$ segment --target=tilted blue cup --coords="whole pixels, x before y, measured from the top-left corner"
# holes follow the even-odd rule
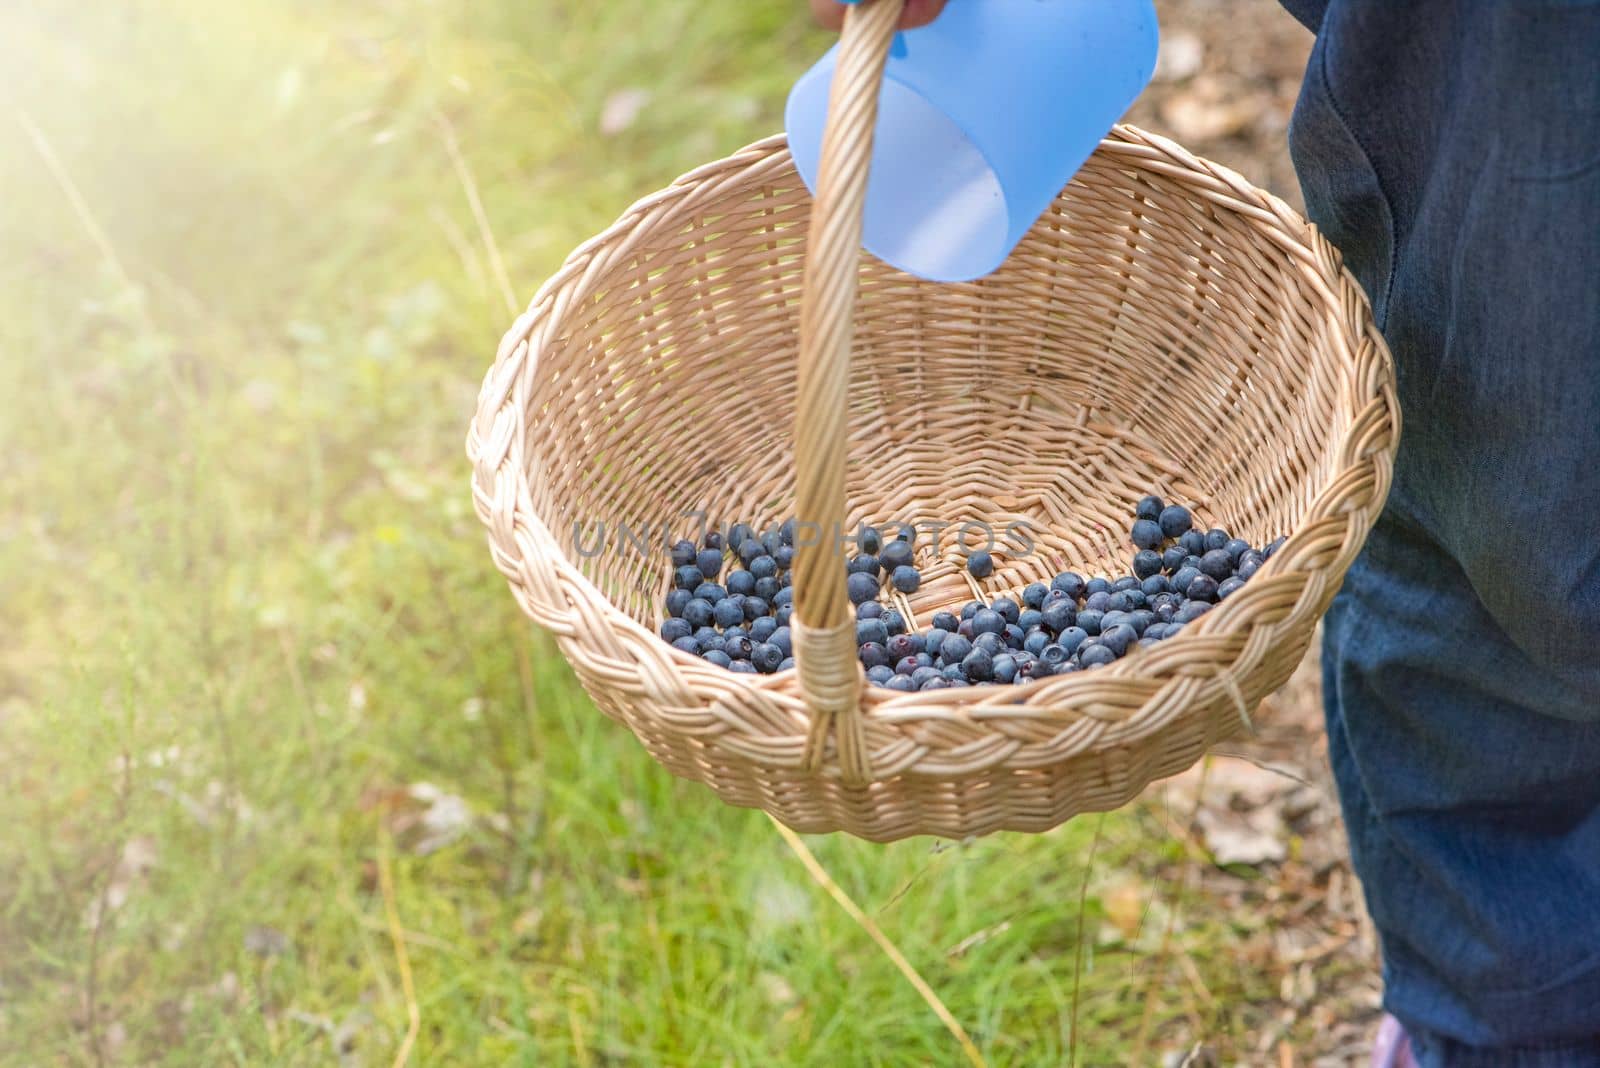
[[[1150,81],[1157,55],[1158,29],[1153,0],[953,0],[931,25],[900,34],[887,61],[864,217],[863,243],[867,250],[894,267],[931,281],[975,280],[999,267]],[[836,45],[796,83],[787,101],[786,124],[791,152],[802,179],[814,193],[837,49]]]

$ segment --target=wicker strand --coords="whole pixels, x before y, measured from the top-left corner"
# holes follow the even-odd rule
[[[852,784],[870,779],[860,711],[861,671],[847,630],[852,622],[841,542],[834,532],[842,529],[846,506],[847,395],[865,199],[882,75],[904,0],[869,0],[848,10],[838,51],[811,222],[811,244],[806,257],[800,318],[798,401],[794,424],[797,477],[797,514],[802,529],[817,535],[803,539],[794,564],[795,618],[813,637],[796,648],[801,690],[813,717],[807,740],[805,767],[819,769],[829,729],[838,730],[841,771]]]

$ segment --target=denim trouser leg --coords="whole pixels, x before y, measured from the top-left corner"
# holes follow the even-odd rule
[[[1405,426],[1391,502],[1327,620],[1324,668],[1330,749],[1358,870],[1383,941],[1388,1006],[1409,1028],[1426,1067],[1600,1068],[1600,0],[1294,0],[1292,6],[1319,34],[1290,137],[1309,210],[1366,288],[1396,358]]]

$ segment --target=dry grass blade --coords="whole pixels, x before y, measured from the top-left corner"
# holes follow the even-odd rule
[[[393,1068],[402,1068],[408,1061],[420,1030],[420,1012],[406,946],[405,936],[398,913],[392,870],[391,849],[388,832],[380,827],[377,870],[379,882],[383,898],[387,925],[401,981],[408,1021],[407,1029],[393,1062]]]
[[[970,1063],[978,1068],[986,1068],[986,1061],[966,1031],[927,982],[878,926],[833,879],[795,832],[772,817],[773,824],[811,876],[873,940],[929,1006],[960,1045]]]

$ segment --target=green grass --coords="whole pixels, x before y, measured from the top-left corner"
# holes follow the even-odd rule
[[[672,779],[587,701],[551,644],[521,619],[489,559],[469,503],[461,442],[478,381],[509,318],[494,266],[445,143],[451,130],[478,184],[518,302],[580,240],[678,173],[776,128],[786,85],[822,43],[789,0],[481,3],[135,0],[116,5],[10,5],[0,10],[0,60],[14,94],[0,116],[0,887],[0,1064],[389,1064],[405,1039],[409,1002],[381,885],[388,872],[419,1023],[411,1064],[939,1065],[959,1063],[958,1047],[886,957],[808,877],[763,815],[721,807],[704,789]],[[1148,811],[1135,810],[1032,838],[1005,836],[962,846],[812,839],[818,858],[926,976],[994,1065],[1066,1064],[1075,1036],[1079,1064],[1109,1065],[1243,1033],[1239,1013],[1276,987],[1229,957],[1239,917],[1196,913],[1174,927],[1216,1001],[1199,1003],[1152,926],[1128,944],[1106,939],[1104,888],[1135,879],[1142,902],[1184,900],[1182,850]],[[467,801],[474,818],[459,839],[423,855],[405,789],[422,781]],[[594,132],[607,93],[632,85],[655,94],[635,126],[610,139]],[[60,161],[53,173],[30,126]]]

